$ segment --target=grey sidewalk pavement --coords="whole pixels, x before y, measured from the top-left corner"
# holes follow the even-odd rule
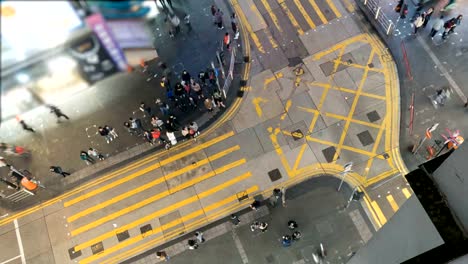
[[[313,263],[312,254],[318,251],[320,243],[324,244],[328,255],[326,259],[329,263],[346,263],[350,256],[370,239],[375,231],[367,218],[362,206],[357,202],[352,202],[348,208],[344,209],[352,190],[347,186],[337,193],[336,186],[340,183],[337,178],[325,176],[303,182],[286,190],[286,208],[279,205],[273,207],[269,204],[263,206],[256,212],[248,209],[239,214],[240,224],[236,228],[227,217],[214,224],[202,229],[206,242],[202,244],[195,250],[188,250],[187,239],[194,239],[193,234],[189,234],[170,244],[160,246],[124,262],[125,263],[148,264],[157,263],[156,252],[163,249],[170,257],[169,263],[205,263],[210,264],[220,263],[219,257],[223,256],[223,263],[229,264],[248,263]],[[297,230],[303,235],[299,241],[292,243],[291,247],[282,247],[280,239],[284,235],[293,233],[287,227],[288,220],[295,220],[298,224]],[[265,233],[258,231],[252,232],[249,225],[254,221],[266,222],[270,225]]]
[[[432,40],[429,35],[434,20],[442,14],[445,16],[444,21],[462,14],[466,17],[468,13],[468,0],[459,0],[456,7],[452,10],[443,13],[439,11],[447,1],[430,1],[424,5],[423,12],[433,5],[436,11],[426,27],[419,30],[417,37],[413,34],[414,29],[410,21],[416,11],[413,3],[409,1],[409,14],[406,19],[400,20],[394,9],[397,1],[382,5],[382,10],[396,25],[396,29],[390,36],[382,38],[388,46],[397,64],[401,90],[401,108],[402,112],[400,126],[400,145],[402,157],[410,171],[427,160],[428,154],[426,147],[435,145],[434,139],[443,141],[441,133],[447,134],[444,129],[454,130],[459,129],[464,137],[468,137],[468,108],[464,108],[464,99],[468,94],[468,74],[468,66],[466,62],[468,58],[468,24],[465,19],[445,41],[441,37],[441,31]],[[443,87],[452,87],[451,97],[443,107],[435,108],[428,96],[435,94],[437,90]],[[427,141],[415,156],[410,151],[413,145],[417,143],[424,136],[425,130],[436,123],[440,123],[438,129],[433,132],[433,139]],[[414,120],[412,126],[413,132],[410,136],[410,104],[414,92]],[[405,46],[412,80],[408,75],[401,45]],[[362,6],[362,0],[355,1]],[[459,87],[458,93],[455,88],[454,84]],[[382,29],[378,29],[382,34]]]
[[[136,71],[132,73],[119,73],[96,84],[71,98],[67,98],[55,104],[72,119],[58,124],[54,115],[45,107],[39,107],[21,117],[38,132],[32,133],[22,130],[16,120],[4,121],[0,129],[0,141],[25,147],[33,154],[29,157],[3,156],[18,169],[27,169],[48,188],[38,195],[35,202],[47,199],[60,193],[73,186],[65,186],[61,177],[49,172],[48,168],[52,165],[62,166],[63,170],[72,173],[70,177],[87,166],[79,157],[80,151],[92,147],[111,157],[126,151],[126,160],[143,152],[153,151],[157,148],[149,146],[142,137],[131,136],[122,125],[130,116],[142,119],[144,128],[150,129],[149,116],[144,117],[139,108],[140,102],[144,102],[151,107],[156,116],[162,117],[161,112],[154,102],[157,97],[166,100],[166,91],[160,87],[159,78],[146,81],[149,75]],[[176,77],[185,69],[196,79],[200,70],[206,70],[212,61],[216,61],[216,51],[220,46],[225,31],[231,31],[229,20],[230,11],[227,5],[220,6],[225,13],[226,30],[218,30],[213,24],[210,7],[214,2],[210,0],[203,0],[195,2],[185,1],[181,3],[174,3],[174,10],[181,18],[181,33],[171,40],[163,25],[165,16],[163,12],[154,19],[154,44],[159,55],[158,59],[152,61],[149,67],[161,77],[162,73],[156,63],[165,61]],[[196,119],[201,129],[213,122],[225,110],[217,109],[212,113],[208,113],[200,100],[198,109],[187,113],[173,110],[182,126]],[[108,125],[115,128],[119,137],[109,144],[97,133],[97,126]],[[190,13],[193,30],[189,32],[183,23],[183,13]],[[90,175],[102,169],[106,165],[97,163],[84,171]],[[0,199],[0,207],[13,209],[17,206]],[[12,190],[8,190],[5,185],[1,185],[0,190],[5,195],[11,194]],[[0,176],[5,177],[8,172],[8,168],[0,168]],[[207,88],[203,91],[208,94],[212,88]],[[233,93],[235,89],[231,89],[230,97],[234,97]],[[227,103],[231,102],[233,98],[228,98]],[[77,184],[85,181],[81,178]],[[226,62],[229,58],[226,53]]]

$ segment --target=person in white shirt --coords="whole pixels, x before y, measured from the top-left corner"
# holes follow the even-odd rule
[[[437,33],[439,31],[443,28],[444,24],[444,19],[443,21],[444,16],[442,15],[441,14],[440,18],[437,18],[432,26],[431,32],[430,34],[431,38],[435,38],[434,37]]]

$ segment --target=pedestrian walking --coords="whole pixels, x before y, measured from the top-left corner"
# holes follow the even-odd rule
[[[196,240],[197,238],[198,243],[204,243],[205,241],[205,239],[203,235],[203,232],[199,231],[196,231],[195,234]]]
[[[164,19],[164,24],[165,28],[168,33],[170,37],[170,38],[174,38],[175,37],[174,32],[174,27],[170,20],[167,18]]]
[[[80,155],[81,160],[85,161],[87,165],[94,164],[95,162],[95,160],[89,156],[87,152],[83,151],[82,152],[81,150]]]
[[[430,35],[432,39],[433,39],[436,34],[443,28],[444,24],[444,19],[443,21],[444,16],[442,14],[439,18],[435,19],[434,23],[433,23]]]
[[[60,175],[64,177],[65,177],[69,175],[70,175],[70,173],[63,171],[63,169],[59,166],[50,166],[50,171]]]
[[[285,247],[289,247],[291,244],[291,240],[292,240],[291,236],[287,235],[283,235],[281,241],[281,242],[284,248]]]
[[[264,222],[261,222],[259,225],[259,230],[263,233],[267,231],[268,227],[268,223]]]
[[[206,98],[204,101],[204,105],[208,112],[212,112],[213,110],[213,104],[211,99],[210,98]]]
[[[183,70],[182,74],[181,75],[181,79],[186,83],[190,83],[191,77],[191,76],[187,70]]]
[[[143,129],[142,125],[141,120],[137,118],[135,119],[131,117],[130,116],[129,120],[131,128],[135,130],[137,133],[138,136],[144,132]]]
[[[144,116],[149,115],[147,116],[152,116],[152,110],[150,106],[148,106],[143,102],[141,102],[139,108],[142,113],[143,111]]]
[[[62,112],[59,108],[53,105],[48,105],[46,106],[50,109],[50,113],[56,114],[55,115],[57,119],[57,123],[61,122],[60,121],[60,118],[63,117],[68,120],[69,120],[69,117]]]
[[[175,30],[175,35],[179,33],[180,33],[180,20],[178,16],[174,14],[170,14],[169,17],[170,15],[170,21],[172,24]]]
[[[23,120],[19,120],[20,126],[21,124],[22,129],[30,132],[35,133],[35,130],[31,127]],[[17,118],[18,120],[18,117]]]
[[[214,15],[215,23],[217,26],[217,28],[221,30],[224,29],[223,22],[223,15],[224,15],[222,11],[219,9],[218,8]]]
[[[123,126],[124,124],[124,126],[130,134],[131,135],[132,135],[136,134],[136,130],[132,128],[129,122],[124,122]]]
[[[292,236],[292,240],[296,241],[300,239],[302,236],[302,234],[298,231],[294,231],[296,232],[293,232]]]
[[[194,240],[190,239],[189,241],[188,239],[188,247],[190,250],[194,250],[198,248],[198,243]]]
[[[109,135],[109,131],[106,129],[100,126],[99,128],[98,126],[98,131],[101,136],[105,138],[106,142],[109,144],[113,139],[114,138]]]
[[[455,25],[455,18],[451,18],[453,19],[450,19],[444,23],[444,31],[442,37],[442,39],[446,39],[448,35],[451,31],[451,30]]]
[[[164,261],[168,261],[169,259],[169,257],[165,251],[160,251],[156,252],[156,255],[157,259],[164,260]]]
[[[227,50],[230,51],[230,47],[231,41],[230,36],[228,32],[226,32],[223,39],[223,42],[226,47]]]
[[[157,251],[156,254],[157,259],[164,260],[164,261],[168,261],[170,258],[165,251]]]
[[[463,18],[463,17],[461,14],[457,16],[454,21],[453,25],[450,29],[449,33],[453,33],[456,27],[461,24],[461,22]]]
[[[118,135],[115,129],[114,128],[107,125],[104,126],[104,127],[114,139],[118,137]]]
[[[238,24],[237,17],[235,13],[232,13],[231,18],[231,25],[234,35],[234,39],[236,39],[237,40],[239,36]]]
[[[250,230],[253,232],[255,232],[258,228],[259,230],[260,223],[258,221],[254,221],[250,226]]]
[[[214,101],[218,108],[219,107],[226,108],[225,104],[223,102],[223,96],[220,90],[218,89],[217,88],[213,94]]]
[[[419,14],[416,18],[414,22],[413,21],[414,29],[414,34],[416,34],[420,27],[421,28],[423,26],[424,22],[424,14]]]
[[[260,206],[260,202],[256,200],[254,200],[252,204],[251,203],[250,207],[252,210],[257,211]]]
[[[235,226],[238,226],[240,223],[241,222],[237,215],[233,214],[231,214],[230,219],[231,223]]]
[[[214,20],[214,18],[217,10],[218,10],[216,6],[215,5],[211,5],[210,9],[213,17],[213,22]]]
[[[293,230],[297,228],[298,226],[297,222],[293,220],[289,220],[288,223],[288,228],[291,230]]]
[[[424,13],[424,17],[423,28],[425,28],[434,12],[434,9],[435,8],[431,7],[426,11]]]
[[[90,147],[87,152],[88,155],[92,157],[101,160],[99,161],[103,161],[105,159],[104,155],[101,154],[97,149],[93,148]]]
[[[191,32],[192,31],[192,27],[190,21],[190,15],[186,13],[184,15],[184,23],[186,26],[188,30],[188,32]]]

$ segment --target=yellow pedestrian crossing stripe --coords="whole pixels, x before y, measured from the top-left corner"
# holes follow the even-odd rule
[[[294,0],[294,2],[296,6],[308,24],[312,29],[316,28],[315,24],[314,23],[302,5],[300,1],[301,0]]]
[[[75,251],[81,250],[113,236],[117,233],[123,231],[128,230],[132,228],[137,227],[158,217],[162,216],[180,208],[207,197],[226,188],[244,180],[252,176],[251,172],[247,172],[230,180],[225,182],[210,189],[201,193],[190,197],[181,201],[173,203],[171,205],[156,211],[139,219],[128,224],[122,226],[115,230],[110,231],[105,233],[85,242],[74,247]]]
[[[291,22],[292,24],[296,29],[299,35],[303,35],[304,33],[304,32],[300,26],[296,19],[288,7],[285,2],[281,2],[283,3],[279,3],[283,10],[286,14],[288,18]]]
[[[262,3],[266,10],[268,14],[271,18],[274,24],[278,30],[280,32],[284,32],[279,24],[278,17],[277,19],[276,15],[271,8],[271,7],[267,0],[261,0]]]
[[[399,207],[395,200],[394,199],[392,195],[387,195],[386,198],[389,203],[391,207],[394,212],[398,211]]]
[[[411,195],[410,191],[406,188],[403,188],[402,191],[406,199],[407,198],[408,199]]]
[[[325,17],[316,3],[315,0],[309,0],[309,2],[312,6],[319,17],[323,24],[327,24],[328,22],[328,21]]]

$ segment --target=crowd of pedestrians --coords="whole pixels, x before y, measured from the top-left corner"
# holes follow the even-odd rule
[[[464,15],[460,14],[445,21],[445,16],[441,15],[433,21],[431,29],[429,35],[433,40],[437,33],[442,31],[442,35],[441,37],[444,41],[451,34],[455,32],[456,27],[460,25]],[[416,11],[416,12],[412,19],[414,28],[414,34],[416,34],[421,28],[425,28],[428,24],[436,10],[432,7],[430,7],[425,11],[423,11],[423,7],[421,4]]]

